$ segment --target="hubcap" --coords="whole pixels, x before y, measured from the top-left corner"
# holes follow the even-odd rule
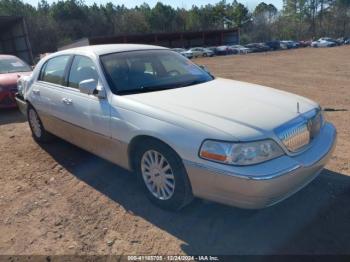
[[[41,128],[39,119],[36,112],[32,109],[30,109],[29,112],[29,121],[33,131],[34,135],[39,138],[40,136],[41,138]]]
[[[175,178],[171,167],[166,158],[160,153],[154,150],[149,150],[144,153],[141,160],[141,166],[142,176],[145,183],[148,189],[157,199],[164,200],[170,199],[174,193],[175,187]]]

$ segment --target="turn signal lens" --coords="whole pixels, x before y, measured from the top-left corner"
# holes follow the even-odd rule
[[[201,157],[208,159],[211,159],[216,161],[225,162],[227,158],[226,156],[222,155],[220,155],[206,151],[202,151],[201,153]]]

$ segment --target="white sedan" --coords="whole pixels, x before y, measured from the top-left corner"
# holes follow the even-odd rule
[[[193,52],[189,50],[186,50],[182,48],[175,48],[171,49],[171,50],[181,54],[182,55],[187,58],[192,59],[193,57]]]
[[[241,45],[233,45],[229,47],[233,50],[235,50],[239,53],[237,54],[247,54],[252,52],[253,51],[249,48],[245,47]]]
[[[325,39],[318,39],[320,40],[315,41],[314,40],[311,44],[312,47],[332,47],[336,46],[336,43]]]
[[[193,54],[193,55],[195,58],[200,57],[210,57],[214,56],[214,52],[211,50],[206,48],[200,47],[196,47],[189,49]]]
[[[18,83],[20,92],[17,96],[18,105],[27,115],[34,140],[40,143],[48,142],[53,134],[118,165],[135,172],[147,196],[154,203],[163,208],[176,210],[189,203],[194,196],[244,208],[260,208],[272,205],[293,194],[311,181],[321,172],[335,146],[336,131],[333,125],[325,121],[318,104],[306,98],[259,85],[214,77],[181,55],[163,47],[140,45],[121,44],[84,47],[57,52],[41,59],[30,77],[21,78]]]

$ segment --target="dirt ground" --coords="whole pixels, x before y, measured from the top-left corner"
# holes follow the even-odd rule
[[[0,115],[0,254],[204,254],[350,254],[350,115],[350,111],[327,111],[327,119],[335,124],[338,130],[338,146],[330,162],[319,177],[299,193],[277,205],[263,210],[249,211],[198,200],[180,212],[174,213],[163,211],[154,206],[145,198],[136,184],[133,174],[60,140],[41,146],[34,142],[27,123],[17,110],[1,110]],[[320,102],[323,107],[332,110],[350,110],[350,46],[325,49],[304,49],[256,54],[197,59],[197,63],[207,65],[216,76],[252,82],[296,93]]]

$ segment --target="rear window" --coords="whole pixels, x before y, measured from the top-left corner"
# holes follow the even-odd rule
[[[47,61],[45,65],[43,66],[41,74],[39,80],[52,83],[61,85],[65,85],[65,70],[70,57],[71,56],[65,55],[63,56],[59,56],[51,59]]]
[[[14,57],[9,57],[11,58],[6,58],[0,59],[0,74],[12,73],[21,72],[27,72],[31,71],[31,67],[23,61],[21,59]]]

